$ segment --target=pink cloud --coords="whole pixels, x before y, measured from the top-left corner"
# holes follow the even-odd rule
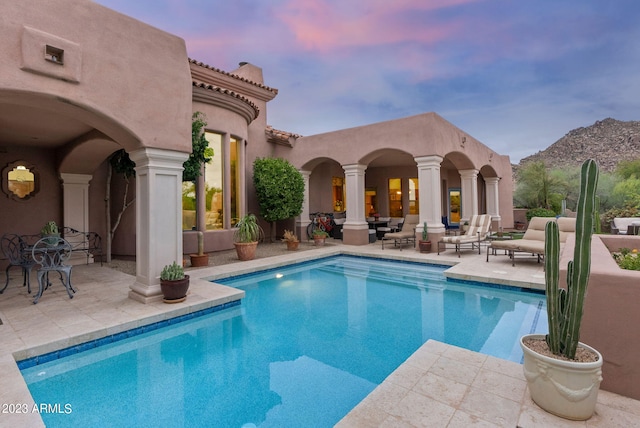
[[[285,24],[293,34],[297,42],[304,50],[325,52],[329,51],[407,42],[434,43],[456,33],[462,25],[460,21],[446,22],[434,20],[428,23],[412,20],[413,14],[417,12],[426,13],[464,4],[473,3],[481,0],[425,0],[373,1],[362,3],[343,2],[328,0],[290,0],[289,3],[278,9],[277,18]]]

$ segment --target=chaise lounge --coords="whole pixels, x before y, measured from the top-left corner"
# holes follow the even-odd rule
[[[469,221],[469,227],[465,233],[466,234],[455,236],[444,236],[438,243],[438,256],[443,249],[443,251],[447,249],[447,244],[453,244],[458,257],[460,257],[462,246],[469,246],[470,249],[478,248],[478,254],[480,254],[480,245],[482,241],[484,241],[489,233],[491,225],[491,214],[484,214],[480,215],[474,214]]]
[[[512,266],[515,266],[515,256],[517,252],[529,253],[534,256],[537,256],[538,262],[544,257],[545,249],[545,228],[548,221],[557,221],[560,233],[560,240],[561,246],[565,243],[567,236],[571,233],[575,233],[575,218],[562,217],[558,218],[546,217],[533,217],[530,221],[527,229],[522,239],[512,240],[494,241],[487,247],[487,263],[491,253],[496,255],[498,250],[505,250],[512,261]]]

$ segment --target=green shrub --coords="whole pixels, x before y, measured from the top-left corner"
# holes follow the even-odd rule
[[[613,253],[613,256],[618,265],[623,269],[632,270],[636,270],[640,271],[640,257],[637,249],[631,250],[627,248],[622,248],[619,253]]]
[[[529,221],[534,217],[555,217],[557,213],[552,210],[544,208],[532,208],[527,211],[526,215],[527,221]]]

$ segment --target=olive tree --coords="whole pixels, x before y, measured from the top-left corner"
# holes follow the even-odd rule
[[[288,219],[299,215],[302,211],[302,206],[304,198],[304,179],[298,170],[286,160],[279,158],[257,158],[253,164],[253,180],[260,208],[260,216],[265,220],[271,223],[270,228],[270,236],[271,242],[275,242],[275,221]]]

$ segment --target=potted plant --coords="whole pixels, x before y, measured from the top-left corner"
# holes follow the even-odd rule
[[[234,243],[239,260],[245,261],[254,259],[259,239],[263,236],[263,232],[254,214],[250,213],[241,218],[236,225],[233,237]]]
[[[60,237],[59,229],[55,221],[50,221],[45,224],[41,230],[41,238],[52,238],[46,241],[50,244],[53,245],[58,242],[58,238]]]
[[[209,255],[204,252],[204,234],[201,230],[197,232],[198,246],[198,254],[190,254],[191,267],[201,267],[208,266],[209,260]]]
[[[174,261],[172,265],[166,265],[161,272],[160,278],[161,290],[164,296],[164,303],[177,303],[185,300],[189,287],[189,276],[185,275],[183,267],[179,265]]]
[[[325,231],[318,228],[317,228],[313,231],[312,237],[313,235],[314,242],[316,246],[324,246],[326,238],[330,235]]]
[[[291,231],[285,229],[282,241],[286,243],[287,247],[287,250],[294,251],[298,249],[299,244],[299,240],[297,236]]]
[[[595,194],[598,178],[598,170],[596,161],[589,159],[582,166],[580,191],[577,208],[574,259],[568,264],[567,289],[558,288],[559,276],[560,244],[558,224],[553,221],[548,222],[545,229],[545,276],[549,335],[528,335],[521,338],[521,344],[524,354],[524,372],[532,399],[543,409],[558,416],[574,420],[585,420],[591,417],[594,412],[600,383],[602,379],[601,370],[603,362],[602,355],[596,350],[580,342],[580,328],[590,271],[591,241],[594,227],[595,201]]]
[[[429,239],[428,233],[427,222],[424,222],[423,227],[421,239],[419,241],[419,248],[421,253],[430,253],[431,251],[431,242]]]

